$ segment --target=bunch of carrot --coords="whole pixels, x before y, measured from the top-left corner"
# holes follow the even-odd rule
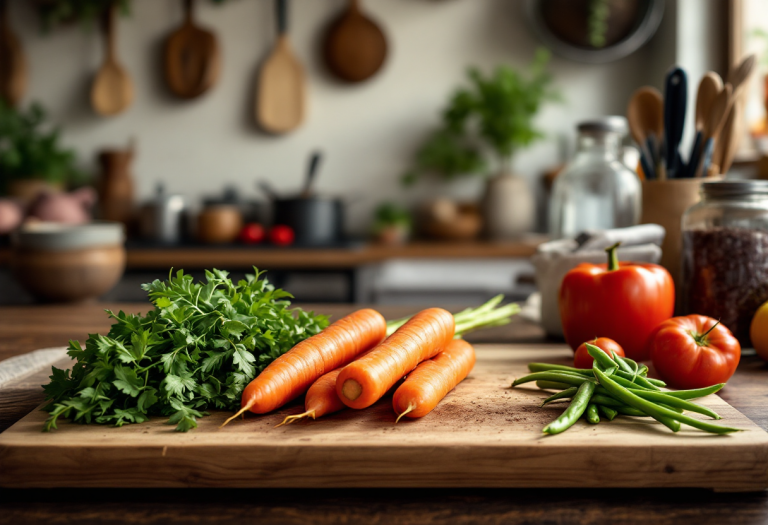
[[[429,413],[459,383],[469,374],[475,363],[474,348],[460,337],[469,332],[482,328],[507,324],[520,307],[515,304],[498,307],[504,296],[497,296],[480,307],[466,310],[454,315],[440,308],[426,309],[409,318],[386,322],[381,314],[371,309],[358,310],[334,323],[318,334],[303,341],[272,363],[245,388],[242,398],[242,409],[223,424],[248,411],[264,415],[305,393],[305,412],[285,419],[281,425],[309,417],[314,419],[348,408],[362,409],[372,405],[405,377],[393,394],[393,407],[399,417],[419,418]]]

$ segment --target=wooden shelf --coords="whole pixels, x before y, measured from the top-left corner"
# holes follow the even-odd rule
[[[256,267],[268,269],[348,269],[392,259],[459,259],[512,258],[529,257],[534,254],[538,245],[547,239],[541,236],[527,238],[517,242],[479,242],[454,243],[442,242],[416,242],[400,246],[385,246],[370,244],[349,248],[311,249],[289,248],[284,249],[255,247],[251,249],[240,246],[229,248],[223,247],[184,247],[178,248],[142,247],[130,247],[127,252],[127,270],[152,269],[172,267],[191,269],[202,269],[216,267],[232,269]],[[7,265],[10,260],[10,249],[0,249],[0,265]]]

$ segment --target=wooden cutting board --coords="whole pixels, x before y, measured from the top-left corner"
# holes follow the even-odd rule
[[[0,435],[0,487],[539,487],[701,487],[729,491],[761,490],[768,487],[768,434],[716,395],[701,401],[723,415],[722,423],[746,430],[729,436],[712,436],[686,427],[676,435],[650,420],[624,417],[594,426],[581,421],[562,435],[544,437],[540,430],[560,413],[562,407],[537,407],[545,394],[535,388],[508,389],[513,377],[525,374],[527,361],[568,362],[571,352],[563,346],[477,346],[478,358],[474,372],[426,418],[396,424],[389,398],[362,412],[348,410],[322,420],[303,422],[275,429],[285,416],[301,411],[297,402],[274,414],[237,421],[223,429],[217,428],[229,414],[219,411],[202,420],[198,429],[185,434],[177,433],[161,419],[120,428],[63,423],[55,433],[40,432],[46,414],[35,411]]]

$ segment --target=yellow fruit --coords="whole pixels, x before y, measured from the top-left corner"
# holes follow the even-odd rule
[[[750,329],[750,338],[757,353],[762,359],[768,361],[768,301],[758,309],[753,318]]]

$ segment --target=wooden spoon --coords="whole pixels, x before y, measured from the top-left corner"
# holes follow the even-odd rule
[[[710,71],[703,76],[699,84],[697,93],[695,111],[695,125],[696,133],[689,159],[686,176],[691,177],[695,176],[700,162],[703,139],[703,132],[705,124],[713,104],[716,98],[723,88],[722,80],[718,74]]]
[[[27,86],[27,70],[25,58],[19,40],[10,28],[7,6],[7,0],[0,0],[0,97],[12,106],[16,106],[23,96]]]
[[[663,132],[663,102],[660,92],[653,87],[647,86],[638,89],[631,97],[627,110],[627,116],[632,137],[640,147],[643,170],[648,178],[654,178],[656,159],[656,142]]]
[[[384,34],[378,25],[364,14],[360,9],[359,0],[350,0],[348,8],[342,15],[331,24],[326,35],[324,45],[324,59],[331,72],[343,80],[350,82],[361,82],[371,77],[382,67],[387,55],[387,42]]]
[[[195,25],[193,15],[193,0],[183,0],[185,15],[185,19],[181,27],[172,33],[167,39],[165,49],[165,80],[172,93],[181,98],[190,99],[199,96],[212,87],[218,78],[220,70],[220,58],[218,42],[214,34]]]
[[[111,3],[103,19],[103,28],[106,44],[106,53],[105,60],[97,74],[91,89],[91,103],[94,110],[101,115],[106,116],[116,115],[125,110],[131,103],[133,99],[133,86],[129,75],[117,61],[115,47],[115,4]]]
[[[278,25],[278,36],[275,46],[263,65],[259,77],[255,107],[256,120],[264,130],[277,134],[285,133],[298,127],[304,119],[305,111],[305,80],[303,68],[293,53],[287,36],[287,0],[276,0],[276,6]]]
[[[730,110],[720,135],[720,139],[716,142],[713,155],[712,164],[717,166],[719,173],[725,174],[731,166],[740,142],[743,130],[743,111],[744,99],[743,95],[747,81],[755,69],[756,57],[753,53],[747,57],[737,66],[729,72],[728,80],[733,86],[733,96],[735,100]]]
[[[714,148],[714,144],[719,138],[719,134],[727,118],[730,109],[733,103],[733,89],[730,83],[726,83],[713,102],[705,123],[703,131],[703,136],[705,140],[704,157],[701,170],[696,172],[696,176],[700,176],[708,173],[712,158]]]

